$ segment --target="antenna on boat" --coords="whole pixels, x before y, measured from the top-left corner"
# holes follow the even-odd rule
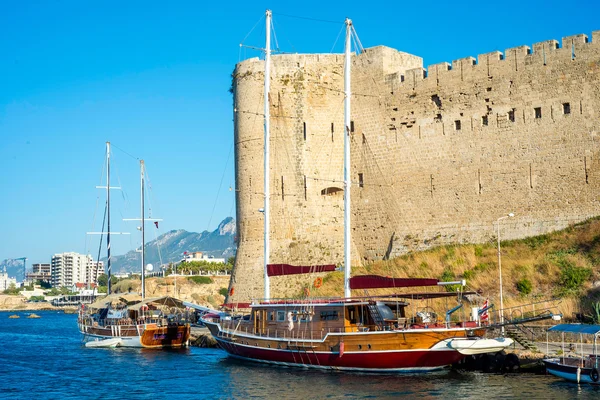
[[[347,298],[351,296],[350,282],[351,270],[350,214],[350,127],[351,123],[350,116],[350,106],[351,86],[350,82],[351,54],[351,43],[352,21],[346,17],[345,23],[346,27],[345,50],[344,73],[344,124],[345,128],[344,143],[344,239],[344,296]]]
[[[269,262],[270,245],[269,238],[270,212],[269,214],[270,196],[269,170],[270,112],[269,102],[270,80],[270,32],[272,11],[267,9],[266,12],[266,38],[265,61],[264,96],[264,296],[265,300],[270,300],[270,282],[267,269]]]

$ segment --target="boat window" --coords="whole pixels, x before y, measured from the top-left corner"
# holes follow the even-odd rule
[[[333,320],[338,320],[338,311],[336,310],[332,311],[322,311],[320,314],[320,318],[322,321]]]
[[[286,320],[285,315],[285,311],[281,310],[280,310],[278,311],[277,312],[277,320],[278,322],[282,322]]]
[[[349,320],[351,324],[356,324],[357,321],[356,316],[355,308],[348,308],[349,314]]]
[[[269,321],[274,321],[274,312],[272,311],[269,312],[269,318],[268,316]]]

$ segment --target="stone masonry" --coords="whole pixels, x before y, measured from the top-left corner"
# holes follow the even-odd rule
[[[502,221],[502,238],[511,239],[546,233],[600,214],[598,198],[600,183],[600,31],[594,31],[590,42],[583,34],[538,43],[485,54],[422,68],[422,58],[382,46],[370,48],[352,58],[351,150],[352,178],[352,265],[445,244],[484,242],[494,238],[496,219],[513,211],[516,217]],[[271,121],[271,227],[271,262],[304,265],[343,262],[343,54],[273,55],[270,99]],[[245,301],[263,294],[263,196],[263,105],[264,61],[254,58],[238,63],[234,74],[235,130],[238,239],[237,261],[231,278],[229,301]],[[271,277],[272,297],[297,294],[308,277]]]

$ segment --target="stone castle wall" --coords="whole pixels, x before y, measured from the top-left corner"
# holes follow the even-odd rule
[[[598,199],[600,184],[600,114],[600,31],[594,31],[591,43],[584,34],[563,38],[561,47],[555,40],[485,54],[422,68],[422,58],[379,45],[353,57],[352,78],[352,264],[357,264],[443,244],[487,241],[495,236],[495,221],[510,211],[517,215],[502,222],[503,238],[518,238],[549,232],[599,214]],[[281,55],[272,57],[271,104],[271,262],[296,264],[341,263],[343,259],[343,55]],[[263,244],[263,215],[258,211],[263,205],[263,60],[249,59],[237,65],[234,82],[238,240],[239,244],[231,285],[236,290],[229,300],[240,301],[262,296]],[[272,278],[272,296],[296,293],[306,278]]]

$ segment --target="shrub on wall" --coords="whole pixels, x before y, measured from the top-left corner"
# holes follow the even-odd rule
[[[206,276],[191,276],[187,278],[188,280],[193,282],[197,284],[208,284],[213,283],[213,281],[210,277]]]
[[[528,295],[532,292],[533,286],[532,282],[528,279],[524,278],[522,279],[516,283],[516,287],[519,292],[523,295]]]

